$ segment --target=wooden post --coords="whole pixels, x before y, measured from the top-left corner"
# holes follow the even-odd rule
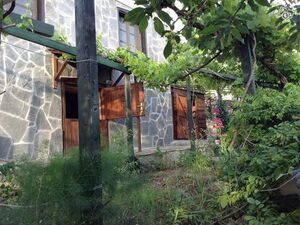
[[[101,160],[100,149],[99,112],[98,72],[98,68],[96,58],[96,45],[95,22],[94,0],[85,1],[79,0],[75,0],[76,41],[77,49],[77,75],[78,97],[79,132],[80,167],[82,178],[81,182],[83,186],[84,196],[90,199],[90,205],[82,209],[82,220],[91,225],[99,225],[103,224],[101,213],[102,203],[102,190],[101,169],[100,158]]]
[[[108,150],[109,148],[109,135],[108,120],[103,120],[101,121],[100,122],[100,129],[101,137],[100,135],[101,139],[101,149]]]
[[[125,92],[126,110],[126,120],[127,138],[128,150],[131,158],[134,159],[134,155],[133,136],[133,121],[132,116],[131,97],[131,90],[130,79],[130,75],[126,74],[125,77]]]
[[[192,96],[190,84],[190,76],[188,76],[186,77],[186,81],[187,99],[187,108],[188,126],[189,137],[191,144],[191,150],[195,150],[195,142],[194,127],[193,120],[192,103]]]
[[[139,115],[136,120],[137,124],[137,138],[138,152],[141,152],[142,151],[141,134],[141,121],[140,117],[142,109],[142,106],[140,102],[141,98],[140,100],[140,83],[138,87],[139,104],[140,103],[138,106],[138,113]],[[134,78],[135,84],[139,83],[138,82],[135,76]]]

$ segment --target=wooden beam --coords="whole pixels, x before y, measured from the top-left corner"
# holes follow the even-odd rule
[[[56,59],[54,63],[57,64],[53,66],[55,70],[54,71],[54,88],[55,90],[58,86],[58,81],[61,75],[65,69],[68,64],[67,60],[66,62],[65,60],[61,68],[60,69],[59,71],[58,68],[58,60]]]
[[[56,75],[55,80],[57,81],[65,69],[68,64],[67,60],[66,62],[65,60],[62,66]]]
[[[96,41],[95,18],[95,11],[94,0],[85,1],[79,0],[75,0],[75,15],[77,54],[77,75],[78,97],[79,135],[80,169],[83,179],[81,179],[84,197],[89,198],[89,207],[84,206],[81,210],[82,220],[87,222],[91,225],[103,225],[102,210],[102,185],[100,143],[99,104],[98,79],[98,66],[96,62]]]
[[[189,137],[191,144],[191,150],[195,150],[195,142],[194,125],[193,120],[192,103],[192,96],[190,84],[190,76],[187,76],[186,78],[186,82],[187,100],[187,109],[188,127],[188,131]]]
[[[56,78],[58,71],[58,59],[54,57],[52,57],[52,64],[53,74],[54,80],[53,78],[54,82],[53,87],[55,90],[58,86],[58,83],[55,78]]]
[[[133,122],[132,115],[131,96],[131,90],[130,79],[130,75],[126,74],[125,75],[125,93],[126,111],[126,119],[125,124],[126,122],[127,136],[127,142],[129,154],[131,159],[133,160],[134,159],[134,155],[133,136]]]
[[[126,73],[122,73],[113,84],[112,86],[117,86],[117,85],[123,78],[125,74]]]
[[[2,31],[8,34],[28,41],[53,49],[61,51],[61,52],[76,56],[76,48],[56,41],[45,37],[41,35],[14,27],[10,27],[5,29]],[[97,56],[97,63],[104,66],[121,71],[121,72],[130,73],[122,64],[115,62],[105,58]]]
[[[30,26],[28,28],[33,30],[33,32],[40,34],[47,37],[52,37],[54,34],[54,26],[50,24],[45,23],[39,20],[37,20],[30,18],[31,22],[32,20],[32,25],[28,25]],[[24,17],[22,20],[22,16],[14,13],[11,13],[10,16],[9,16],[13,23],[18,24],[22,23],[24,21]]]

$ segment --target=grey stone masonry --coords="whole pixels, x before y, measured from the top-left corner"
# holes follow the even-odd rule
[[[169,90],[164,93],[154,90],[145,88],[145,116],[141,118],[142,148],[151,148],[164,147],[170,144],[173,140],[173,130],[172,107],[172,102],[170,90]]]
[[[2,37],[3,42],[0,46],[0,92],[5,91],[0,97],[0,160],[6,160],[20,157],[25,154],[35,158],[46,158],[56,153],[62,153],[63,149],[61,89],[53,89],[53,78],[51,60],[52,55],[48,53],[46,48],[11,36]],[[150,148],[167,145],[173,141],[173,130],[171,96],[170,91],[163,93],[149,89],[145,89],[145,108],[146,116],[141,118],[142,140],[143,148]],[[129,10],[135,7],[133,0],[95,0],[96,24],[97,35],[103,35],[103,45],[108,48],[114,50],[119,47],[119,9]],[[63,1],[59,0],[45,0],[45,22],[55,26],[55,30],[66,35],[71,45],[75,46],[75,15],[74,0]],[[158,61],[164,61],[163,52],[165,40],[156,33],[151,21],[145,33],[147,56]]]
[[[47,53],[45,48],[11,36],[6,36],[0,47],[0,92],[5,91],[0,97],[0,159],[5,160],[21,157],[25,154],[35,158],[46,158],[55,153],[62,152],[62,135],[60,90],[53,89],[53,77],[51,67],[46,67],[51,61],[51,55]],[[32,52],[24,50],[29,48]]]

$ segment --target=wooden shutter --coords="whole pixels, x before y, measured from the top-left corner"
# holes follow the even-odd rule
[[[187,106],[186,91],[175,88],[172,88],[172,93],[173,109],[173,113],[174,133],[174,138],[178,140],[181,140],[188,139],[188,129],[187,110]]]
[[[101,113],[100,120],[108,120],[124,118],[126,117],[125,108],[126,110],[125,99],[125,88],[123,84],[119,86],[106,88],[101,89],[100,93],[101,99]],[[131,93],[132,115],[134,116],[144,116],[144,92],[143,85],[135,83],[136,84],[131,84]]]
[[[176,88],[172,88],[172,93],[173,113],[174,135],[174,139],[179,140],[188,140],[188,129],[187,106],[187,95],[186,90]],[[205,107],[205,102],[204,95],[199,93],[194,93],[193,98],[194,96],[193,109],[193,114],[194,128],[196,132],[196,139],[200,139],[205,137],[206,124],[205,111],[206,105]]]
[[[206,117],[205,112],[206,108],[204,95],[200,94],[194,94],[195,99],[195,103],[193,107],[194,124],[196,132],[196,137],[197,139],[206,138],[206,132],[205,132],[207,128],[206,123]]]

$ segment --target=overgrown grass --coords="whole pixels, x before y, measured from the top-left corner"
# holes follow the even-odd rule
[[[117,225],[122,224],[126,225],[137,224],[150,225],[159,224],[163,225],[174,224],[212,224],[217,215],[218,208],[217,197],[214,193],[218,191],[212,165],[205,157],[200,154],[196,157],[186,153],[182,158],[181,163],[183,167],[147,172],[133,171],[131,166],[128,166],[128,157],[125,151],[116,150],[102,152],[103,186],[103,199],[104,207],[102,211],[105,225]],[[26,225],[45,224],[88,224],[87,220],[82,222],[81,209],[87,206],[90,200],[82,195],[83,189],[79,182],[81,175],[78,163],[78,156],[76,152],[66,157],[55,156],[48,164],[36,161],[23,161],[7,170],[6,176],[14,175],[17,194],[14,201],[10,201],[11,197],[6,198],[5,203],[11,204],[11,207],[2,207],[0,211],[0,224]]]

